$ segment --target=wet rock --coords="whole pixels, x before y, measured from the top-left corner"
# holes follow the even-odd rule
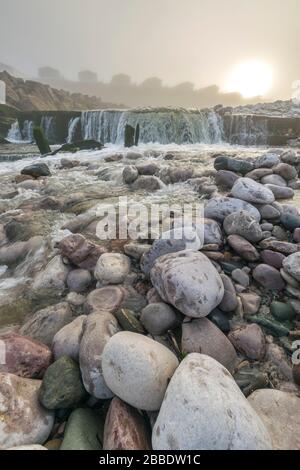
[[[55,410],[66,408],[73,408],[86,398],[87,394],[81,380],[80,370],[78,364],[69,357],[63,356],[52,364],[47,370],[44,376],[39,392],[39,400],[46,409]]]
[[[116,286],[107,286],[102,288],[93,290],[87,297],[84,307],[85,312],[88,313],[101,310],[113,313],[118,310],[124,299],[126,291],[122,287]]]
[[[236,382],[242,391],[245,396],[247,397],[256,390],[267,387],[269,383],[268,375],[264,373],[260,372],[258,368],[251,367],[249,366],[245,366],[240,369],[234,376]]]
[[[166,168],[162,168],[159,175],[161,179],[164,183],[168,185],[186,181],[194,177],[194,169],[192,168],[184,168],[168,167]]]
[[[240,390],[227,370],[213,359],[207,356],[198,354],[192,354],[183,360],[173,376],[167,390],[167,393],[162,405],[152,433],[152,444],[154,450],[195,450],[199,449],[206,450],[271,449],[271,444],[269,436],[263,424]],[[218,396],[218,405],[212,400],[212,396]]]
[[[109,389],[105,382],[102,369],[103,357],[103,351],[105,346],[111,337],[120,331],[116,318],[109,313],[103,312],[99,313],[93,313],[89,314],[84,323],[83,328],[83,334],[80,345],[79,354],[79,360],[83,383],[88,393],[96,398],[105,399],[111,398],[113,396],[113,392]]]
[[[286,255],[289,255],[297,252],[300,251],[300,245],[283,241],[281,241],[271,238],[263,240],[260,243],[260,247],[263,249],[267,249],[276,251],[282,253]]]
[[[257,168],[246,174],[245,177],[250,178],[254,180],[259,182],[263,177],[270,175],[273,173],[273,170],[269,168]]]
[[[259,264],[253,271],[253,278],[262,286],[267,289],[282,290],[286,286],[278,270],[271,266],[264,264]]]
[[[146,332],[145,331],[142,324],[132,311],[126,308],[122,308],[114,314],[123,330],[128,331],[144,334]]]
[[[231,191],[232,196],[250,203],[259,204],[269,204],[275,201],[275,197],[268,187],[257,182],[249,178],[239,178],[234,185]]]
[[[216,175],[215,178],[216,185],[225,188],[231,189],[238,177],[235,172],[224,170],[219,170]]]
[[[285,271],[297,280],[300,281],[300,252],[298,252],[290,255],[284,260],[282,265],[284,270]]]
[[[235,310],[237,306],[237,301],[236,292],[233,284],[230,278],[224,274],[221,274],[221,278],[223,283],[224,289],[224,295],[222,300],[219,306],[220,309],[225,312],[230,312]]]
[[[295,167],[286,163],[280,163],[280,164],[273,168],[274,173],[280,175],[283,179],[287,181],[295,179],[299,176]]]
[[[25,336],[32,338],[48,346],[51,346],[55,334],[74,319],[74,314],[68,303],[64,302],[46,308],[37,312],[28,319],[20,329],[20,333]]]
[[[181,341],[182,352],[186,354],[195,353],[195,352],[205,354],[213,358],[220,363],[230,371],[233,371],[237,363],[237,356],[232,345],[222,331],[209,320],[206,318],[202,318],[187,322],[182,323],[182,343]]]
[[[138,152],[130,151],[125,154],[127,155],[125,155],[128,160],[136,160],[142,158],[142,154]]]
[[[99,259],[96,265],[94,274],[96,279],[100,281],[103,285],[112,284],[119,284],[123,283],[127,275],[129,274],[131,265],[130,259],[125,255],[118,253],[104,253]]]
[[[291,188],[287,187],[283,187],[272,184],[266,184],[265,187],[267,188],[273,193],[276,200],[281,199],[286,199],[293,198],[294,196],[294,190]]]
[[[151,249],[151,245],[132,242],[125,245],[124,246],[124,253],[134,259],[139,260],[142,256],[142,255],[146,253]]]
[[[264,263],[274,267],[275,268],[280,269],[285,258],[285,256],[281,253],[266,249],[266,250],[261,251],[261,257]]]
[[[141,268],[144,273],[148,276],[155,262],[158,258],[162,256],[170,253],[174,253],[183,251],[187,249],[192,249],[196,251],[200,249],[203,245],[203,240],[200,239],[196,230],[192,227],[185,227],[182,229],[169,231],[164,233],[162,238],[159,239],[154,242],[150,250],[143,255],[141,259]]]
[[[245,239],[243,237],[236,235],[230,235],[227,240],[228,243],[232,248],[237,253],[243,258],[248,261],[252,262],[258,260],[259,258],[259,254],[255,247]]]
[[[24,175],[28,175],[33,177],[36,178],[43,176],[51,176],[51,173],[48,166],[44,163],[34,163],[22,169],[21,174]]]
[[[194,317],[202,317],[208,315],[222,300],[224,293],[223,283],[218,273],[212,264],[205,255],[199,252],[183,251],[179,253],[169,254],[158,258],[151,271],[151,279],[153,285],[163,300],[171,304],[187,316]]]
[[[161,180],[155,176],[139,176],[134,182],[131,187],[134,191],[143,190],[151,191],[155,191],[160,189],[164,186]]]
[[[220,156],[215,159],[214,164],[214,168],[219,171],[220,170],[228,170],[237,173],[245,174],[253,170],[253,165],[252,163],[245,160],[234,159],[229,157],[224,156]]]
[[[10,373],[22,377],[36,379],[42,378],[45,372],[51,363],[52,359],[52,354],[50,349],[45,345],[13,332],[8,333],[0,336],[0,343],[1,347],[4,347],[5,355],[5,360],[3,364],[0,360],[0,372]]]
[[[0,264],[10,266],[18,263],[24,259],[27,255],[32,254],[42,246],[43,241],[41,237],[37,236],[32,238],[25,242],[17,242],[10,245],[6,246],[0,248]]]
[[[167,331],[176,329],[179,326],[181,318],[180,314],[167,304],[161,302],[159,303],[153,303],[146,306],[142,311],[140,319],[144,327],[150,334],[155,335],[164,335]]]
[[[299,436],[300,428],[300,398],[289,393],[278,390],[264,389],[256,391],[248,397],[248,401],[254,409],[263,422],[271,437],[274,450],[300,450],[300,440]]]
[[[261,205],[259,209],[262,219],[272,220],[274,219],[278,219],[280,216],[280,211],[275,207],[272,206],[274,205],[265,204],[267,205]]]
[[[139,174],[137,168],[134,166],[125,166],[123,170],[122,177],[123,175],[123,180],[125,184],[131,184],[137,179]]]
[[[0,432],[0,448],[5,449],[17,446],[37,444],[43,444],[47,439],[52,429],[54,421],[54,417],[53,413],[44,409],[39,403],[38,398],[38,394],[41,383],[39,380],[34,380],[17,377],[16,375],[5,373],[0,373],[0,395],[1,409]]]
[[[275,166],[280,163],[280,159],[278,155],[275,153],[266,153],[258,158],[255,162],[255,167],[258,168],[271,168]]]
[[[293,320],[296,314],[295,310],[290,305],[283,302],[275,301],[273,301],[270,305],[270,309],[273,316],[279,321],[288,321]]]
[[[128,451],[141,450],[151,450],[151,440],[148,427],[147,426],[142,415],[134,408],[123,402],[119,398],[115,397],[111,403],[106,418],[104,431],[103,450],[116,451],[124,450]]]
[[[237,350],[248,358],[252,360],[261,360],[264,358],[266,351],[266,347],[265,338],[261,328],[256,324],[248,324],[250,325],[241,326],[236,328],[229,333],[228,337],[229,339]]]
[[[282,215],[281,213],[280,221],[285,228],[290,231],[293,232],[295,229],[300,228],[300,216],[298,216],[291,214],[287,213],[283,213]]]
[[[250,283],[250,280],[248,274],[241,269],[237,268],[239,269],[234,269],[231,274],[233,280],[239,284],[245,287],[248,287]]]
[[[253,216],[249,213],[245,211],[238,211],[240,212],[235,212],[225,217],[223,224],[223,227],[227,235],[231,235],[233,234],[238,235],[253,243],[260,241],[262,238],[262,230],[259,224]]]
[[[102,357],[102,363],[104,378],[109,388],[118,396],[127,403],[139,409],[154,411],[159,409],[163,400],[167,385],[175,370],[178,365],[178,361],[175,355],[168,349],[154,340],[139,334],[128,332],[120,332],[112,337],[105,347]]]
[[[227,315],[217,308],[216,308],[206,317],[214,324],[224,333],[228,333],[230,330],[230,323]]]
[[[266,317],[260,314],[256,315],[253,315],[251,318],[252,321],[264,327],[269,332],[274,336],[278,337],[287,336],[289,333],[289,328],[284,325],[281,323],[271,318]]]
[[[261,217],[259,211],[255,207],[248,203],[240,199],[224,197],[214,197],[208,201],[205,205],[204,212],[206,218],[213,219],[223,223],[224,218],[229,214],[243,210],[248,212],[259,222]]]
[[[68,420],[62,444],[60,450],[101,450],[101,443],[103,439],[103,430],[104,424],[98,412],[87,408],[78,408],[72,412]]]
[[[149,162],[147,163],[139,164],[136,166],[139,175],[158,175],[160,168],[158,164],[154,162]]]
[[[271,174],[273,175],[269,175],[262,178],[261,181],[262,184],[268,184],[275,185],[283,187],[286,187],[287,185],[286,181],[280,175],[276,174]]]
[[[221,229],[219,224],[215,220],[206,218],[203,220],[204,228],[204,242],[207,246],[207,244],[211,244],[222,245],[223,243],[223,237]]]
[[[99,258],[106,250],[101,246],[95,244],[87,240],[83,236],[79,234],[74,234],[76,235],[71,235],[65,238],[59,243],[59,247],[61,251],[61,254],[67,258],[76,266],[83,269],[93,270],[94,269]]]
[[[83,333],[83,324],[86,318],[86,315],[81,315],[58,331],[55,335],[53,339],[52,346],[52,350],[54,355],[55,361],[64,356],[67,356],[77,362],[79,361],[79,349],[80,343]]]
[[[288,164],[292,165],[299,164],[300,162],[299,156],[297,154],[294,150],[286,150],[281,156],[281,161]]]
[[[38,292],[44,290],[52,290],[56,292],[56,293],[65,291],[66,285],[66,280],[71,266],[66,265],[63,261],[61,256],[57,255],[48,263],[44,270],[37,274],[34,280],[32,287],[33,290]]]
[[[67,280],[67,284],[70,291],[78,292],[79,293],[85,291],[92,281],[92,277],[89,271],[88,270],[80,269],[74,269],[76,270],[72,270],[68,273]]]

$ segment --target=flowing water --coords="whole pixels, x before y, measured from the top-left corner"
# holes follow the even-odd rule
[[[124,131],[126,124],[133,126],[140,125],[140,143],[181,144],[218,144],[224,142],[242,145],[266,145],[268,140],[267,119],[258,119],[251,115],[233,114],[225,117],[216,109],[208,109],[200,110],[194,109],[142,108],[127,110],[99,110],[82,112],[80,117],[71,118],[66,124],[64,142],[70,143],[78,138],[81,133],[81,139],[94,139],[101,142],[121,145],[124,140]],[[8,133],[7,139],[12,142],[29,142],[33,140],[33,121],[26,120],[24,123],[14,122]],[[52,143],[61,143],[61,121],[57,122],[58,117],[44,114],[38,124],[43,128],[48,140]],[[59,137],[57,133],[57,128],[60,128]]]

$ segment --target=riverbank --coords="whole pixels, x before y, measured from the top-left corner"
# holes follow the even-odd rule
[[[25,159],[0,163],[0,306],[1,345],[5,344],[6,360],[0,367],[0,394],[8,411],[1,414],[0,447],[7,448],[24,445],[42,445],[49,449],[197,449],[299,449],[300,372],[295,360],[295,341],[300,341],[300,237],[299,192],[300,154],[295,150],[198,145],[166,146],[148,144],[128,150],[114,145],[100,151],[39,158],[31,146]],[[155,240],[144,233],[138,240],[98,240],[99,204],[117,205],[120,197],[148,206],[155,204],[204,203],[203,227],[186,233],[182,240]],[[11,147],[11,155],[21,154],[16,147]],[[15,425],[16,416],[24,418]]]

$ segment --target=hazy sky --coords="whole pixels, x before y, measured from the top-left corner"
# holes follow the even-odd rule
[[[36,75],[38,66],[49,65],[59,69],[66,77],[76,78],[79,70],[88,69],[96,71],[101,80],[108,81],[112,75],[121,72],[131,75],[134,81],[139,82],[150,76],[158,76],[167,84],[173,85],[183,81],[193,81],[197,87],[216,84],[224,88],[228,76],[235,65],[249,59],[258,59],[267,62],[274,71],[273,96],[289,97],[292,81],[300,78],[300,0],[0,0],[0,61],[11,65],[29,75]]]

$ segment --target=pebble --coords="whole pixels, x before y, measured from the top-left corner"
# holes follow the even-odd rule
[[[96,265],[94,274],[96,279],[100,281],[103,285],[114,284],[120,284],[124,282],[126,278],[130,271],[131,264],[130,259],[125,255],[118,253],[104,253],[99,259]]]
[[[228,336],[229,339],[237,350],[248,358],[252,360],[256,360],[260,361],[264,358],[266,351],[266,347],[265,338],[262,330],[259,325],[255,324],[249,324],[244,326],[240,326],[231,331]]]
[[[41,343],[20,335],[14,332],[10,332],[0,336],[0,345],[5,348],[5,363],[0,362],[0,372],[2,372],[14,374],[20,377],[36,379],[42,378],[45,372],[52,362],[52,352],[47,346]]]
[[[52,349],[55,360],[57,360],[63,356],[67,356],[77,362],[79,361],[79,347],[83,332],[83,324],[86,319],[86,315],[81,315],[65,326],[56,333],[53,339],[52,345]]]
[[[153,285],[163,300],[171,304],[185,315],[192,317],[200,317],[207,316],[214,308],[218,306],[222,299],[224,294],[224,289],[222,279],[210,261],[204,254],[187,250],[179,253],[169,254],[158,258],[151,271],[151,280]]]
[[[119,286],[107,286],[102,288],[96,289],[90,292],[87,297],[84,307],[85,313],[89,314],[88,313],[101,310],[113,313],[117,311],[121,305],[125,297],[126,292],[125,289]]]
[[[238,211],[240,212],[235,212],[225,217],[223,224],[223,227],[227,235],[235,234],[240,236],[253,243],[260,241],[262,238],[262,228],[253,216],[249,213],[245,211]]]
[[[68,451],[71,450],[95,450],[100,451],[102,447],[101,443],[103,439],[103,432],[104,424],[99,413],[95,410],[87,408],[78,408],[72,412],[68,420],[62,444],[60,450]]]
[[[63,328],[64,326],[73,321],[75,316],[68,303],[64,302],[46,308],[37,312],[30,317],[20,329],[20,333],[24,336],[28,336],[33,339],[39,341],[47,346],[51,346],[53,339],[57,332]]]
[[[160,408],[169,381],[178,365],[178,361],[176,357],[169,349],[157,342],[145,336],[130,332],[120,332],[113,336],[108,342],[103,352],[102,359],[102,364],[104,379],[108,386],[116,395],[127,403],[136,408],[150,411],[154,411]]]
[[[235,251],[243,258],[247,261],[251,262],[256,261],[258,260],[260,256],[258,252],[252,244],[242,237],[237,235],[230,235],[227,240],[228,243],[233,249]]]
[[[260,204],[269,204],[274,202],[275,198],[272,192],[268,187],[257,182],[249,178],[239,178],[234,185],[231,191],[232,196],[235,198],[241,199],[249,203]],[[289,187],[285,189],[290,189]]]
[[[162,335],[168,332],[167,331],[176,329],[180,325],[181,315],[169,305],[161,302],[159,303],[152,303],[148,305],[142,310],[140,320],[144,327],[150,334],[155,335]]]
[[[62,256],[67,258],[76,266],[80,268],[85,269],[92,271],[95,267],[98,260],[101,255],[106,251],[104,247],[95,244],[89,241],[83,236],[79,234],[73,234],[75,235],[70,235],[59,242],[59,248],[61,252]]]
[[[121,400],[116,396],[111,402],[106,418],[105,423],[103,443],[103,451],[119,451],[123,450],[128,451],[138,451],[136,450],[146,451],[151,449],[151,438],[149,430],[142,415],[138,411]]]
[[[252,292],[247,292],[249,293],[241,293],[239,296],[242,302],[243,310],[246,315],[252,315],[256,314],[259,310],[261,302],[261,297],[256,294]]]
[[[286,199],[293,198],[294,196],[294,191],[292,188],[288,187],[284,187],[273,184],[267,184],[264,186],[273,193],[276,200],[281,199]]]
[[[79,366],[74,360],[66,356],[63,356],[52,364],[47,370],[43,378],[42,384],[39,391],[39,400],[45,408],[52,410],[57,410],[65,408],[72,408],[76,406],[86,398],[87,394],[82,383]]]
[[[233,371],[237,363],[237,355],[232,345],[222,331],[207,318],[203,318],[190,321],[183,322],[182,327],[182,334],[181,349],[184,354],[197,353],[201,353],[214,358],[231,372]]]
[[[0,448],[5,449],[17,446],[43,444],[47,439],[52,429],[54,422],[54,417],[53,412],[46,410],[39,404],[38,397],[41,381],[18,377],[12,374],[0,372],[0,397],[1,409],[0,432]]]
[[[67,280],[67,284],[70,291],[73,291],[79,293],[84,292],[91,283],[92,281],[92,277],[89,271],[88,270],[80,269],[74,269],[76,270],[72,270],[68,273]]]
[[[274,267],[275,268],[280,269],[282,266],[283,261],[286,257],[281,253],[266,249],[267,250],[262,250],[260,254],[262,259],[264,263]]]
[[[282,278],[279,271],[273,267],[265,264],[260,264],[253,270],[253,278],[262,286],[266,289],[282,290],[285,286],[285,283]]]
[[[300,450],[300,398],[290,393],[272,389],[262,389],[256,391],[247,398],[249,402],[263,422],[271,437],[274,450]]]
[[[250,283],[250,280],[248,274],[246,274],[243,270],[239,269],[236,269],[232,271],[231,275],[233,280],[237,282],[239,284],[245,287],[248,287]]]
[[[298,281],[300,281],[300,252],[298,252],[290,255],[284,260],[282,265],[284,270]]]
[[[83,335],[80,343],[79,356],[79,362],[84,386],[89,394],[96,398],[103,399],[110,399],[114,394],[106,384],[103,375],[103,351],[110,338],[117,334],[120,330],[116,318],[108,312],[102,312],[100,313],[92,313],[87,316],[83,326]]]
[[[222,300],[219,306],[220,309],[225,312],[230,312],[235,310],[237,306],[237,301],[236,292],[233,284],[231,280],[227,275],[223,274],[221,274],[221,278],[223,282],[224,290],[224,295]]]
[[[206,218],[217,220],[219,222],[223,222],[226,216],[234,212],[243,210],[249,213],[259,222],[261,218],[259,211],[252,205],[246,202],[236,198],[222,197],[212,197],[205,205],[204,210],[204,214]]]

